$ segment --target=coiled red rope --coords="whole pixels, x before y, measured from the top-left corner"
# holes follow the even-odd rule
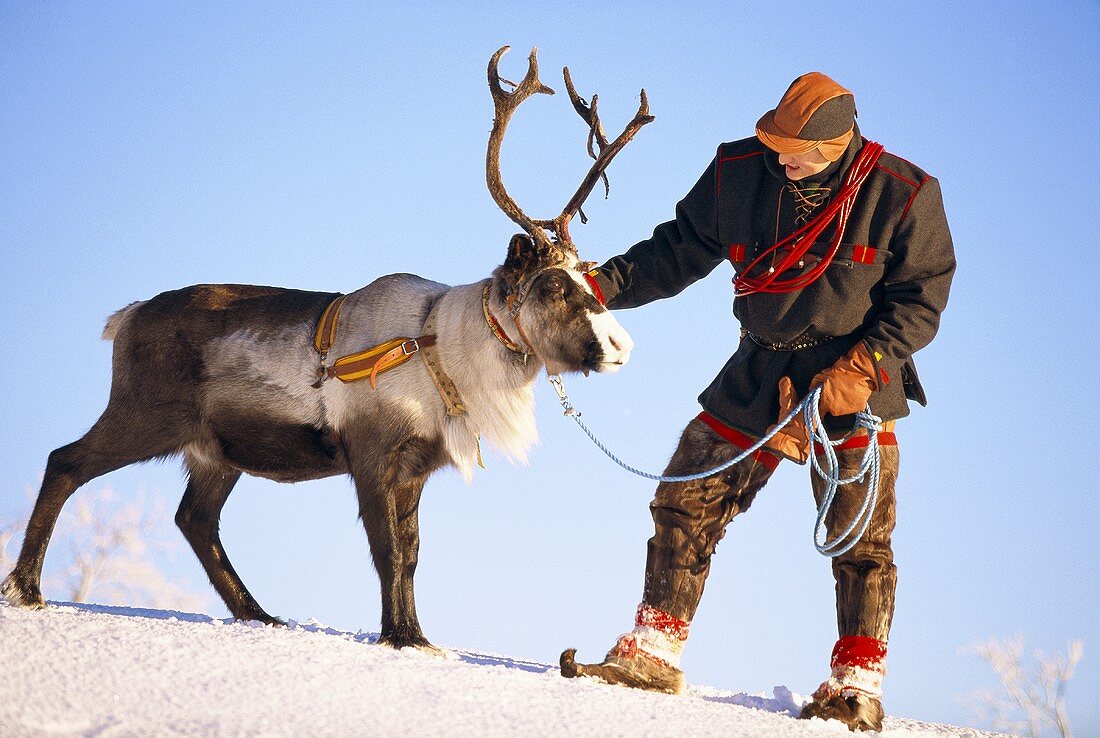
[[[787,293],[802,289],[816,281],[830,265],[839,248],[846,223],[862,184],[873,170],[884,148],[880,143],[867,141],[853,163],[837,196],[810,222],[764,251],[748,264],[734,280],[735,298],[758,293]],[[804,263],[804,256],[822,233],[834,222],[837,224],[834,236],[827,252],[813,268],[793,278],[779,279],[782,274]],[[771,259],[773,263],[766,269],[762,268],[763,261]],[[777,253],[783,254],[778,263],[774,262]]]

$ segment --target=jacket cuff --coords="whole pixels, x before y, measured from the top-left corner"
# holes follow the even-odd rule
[[[601,269],[597,267],[587,272],[583,275],[592,290],[594,295],[600,303],[606,306],[608,301],[616,295],[617,291],[613,283],[603,273]]]
[[[862,344],[871,360],[874,370],[874,380],[876,383],[876,390],[883,390],[893,379],[892,370],[888,372],[883,364],[884,356],[882,352],[878,351],[865,341],[861,341]]]

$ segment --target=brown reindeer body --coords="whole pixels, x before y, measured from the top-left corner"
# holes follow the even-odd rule
[[[493,199],[529,234],[513,236],[505,262],[481,283],[452,287],[408,274],[387,275],[344,298],[329,361],[398,338],[422,337],[430,315],[436,361],[462,399],[462,412],[449,408],[426,364],[415,356],[371,382],[316,381],[321,359],[313,345],[314,329],[336,294],[240,285],[200,285],[165,293],[124,308],[109,318],[103,337],[114,341],[112,385],[107,409],[84,437],[51,453],[16,567],[0,586],[0,592],[12,605],[44,607],[40,579],[45,552],[63,504],[82,484],[136,462],[182,455],[189,479],[175,519],[221,597],[235,618],[278,623],[257,604],[229,562],[219,535],[219,514],[242,472],[285,483],[350,474],[382,591],[381,641],[396,646],[430,647],[418,623],[412,587],[419,546],[418,506],[426,478],[448,464],[469,479],[480,458],[481,438],[520,461],[536,439],[532,385],[543,366],[549,373],[615,371],[629,359],[631,339],[595,297],[567,231],[568,222],[615,153],[634,131],[607,145],[594,110],[581,106],[568,80],[571,96],[604,151],[564,213],[552,221],[530,221],[504,191],[497,171],[500,142],[511,111],[530,93],[550,91],[538,82],[534,51],[524,81],[512,95],[502,92],[495,70],[503,49],[494,56],[488,69],[498,118],[490,139],[487,173]],[[633,131],[645,123],[642,104]]]
[[[120,458],[127,455],[126,463],[184,453],[188,469],[227,463],[239,471],[285,483],[323,477],[346,471],[345,462],[323,410],[320,395],[306,383],[296,391],[291,382],[294,372],[302,379],[308,377],[310,331],[321,311],[335,295],[239,285],[199,285],[158,295],[149,301],[136,303],[110,317],[103,337],[114,340],[113,377],[109,408],[90,435],[107,425]],[[133,442],[117,443],[122,427]]]
[[[422,362],[409,362],[380,377],[377,383],[328,381],[314,388],[319,358],[312,345],[314,327],[334,294],[238,285],[201,285],[165,293],[121,310],[110,318],[104,336],[114,340],[113,378],[108,408],[84,438],[52,452],[17,567],[3,584],[3,595],[16,605],[42,606],[39,574],[52,529],[64,501],[82,484],[110,471],[149,459],[183,455],[189,481],[175,519],[231,613],[241,619],[278,623],[257,604],[232,567],[218,535],[219,513],[241,472],[288,483],[347,473],[352,477],[383,595],[382,640],[397,646],[427,646],[416,617],[412,585],[419,542],[417,511],[426,477],[446,464],[456,466],[469,478],[479,455],[479,438],[485,438],[507,454],[521,459],[534,439],[533,382],[544,363],[555,371],[600,371],[618,368],[629,354],[630,340],[589,292],[578,271],[567,261],[551,268],[531,257],[532,242],[517,236],[510,259],[493,280],[493,310],[508,325],[503,296],[519,287],[506,282],[534,270],[538,272],[521,313],[532,352],[527,358],[504,346],[492,333],[481,311],[483,283],[452,288],[408,274],[389,275],[346,297],[332,354],[349,353],[398,336],[419,336],[430,309],[437,308],[439,360],[463,397],[466,414],[452,417]]]

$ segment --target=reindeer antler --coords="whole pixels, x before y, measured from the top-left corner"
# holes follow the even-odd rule
[[[649,111],[645,90],[641,90],[641,100],[638,112],[618,137],[609,143],[597,113],[597,96],[593,95],[590,105],[578,95],[573,85],[568,68],[563,69],[566,86],[574,108],[589,126],[587,149],[589,154],[595,161],[576,192],[561,213],[555,219],[545,220],[531,218],[525,214],[504,187],[500,172],[500,150],[506,128],[515,110],[522,102],[535,93],[555,94],[553,90],[541,83],[538,78],[537,49],[532,49],[529,56],[527,73],[518,85],[501,78],[498,72],[499,60],[510,47],[505,45],[492,56],[488,66],[488,80],[495,107],[495,116],[487,150],[486,167],[487,184],[493,199],[504,212],[539,243],[550,243],[545,231],[551,232],[557,245],[576,254],[576,248],[568,234],[568,225],[573,216],[579,212],[583,223],[588,219],[580,209],[599,179],[604,179],[606,192],[608,186],[605,171],[613,158],[633,137],[642,126],[654,120]],[[502,80],[513,86],[513,92],[506,92],[501,86]],[[592,147],[594,142],[598,148],[599,153]]]
[[[568,224],[574,214],[580,213],[583,224],[588,221],[581,208],[597,181],[602,178],[605,186],[605,198],[609,192],[609,185],[606,175],[606,169],[610,162],[644,125],[653,121],[655,117],[649,114],[648,100],[644,88],[640,92],[640,103],[638,111],[620,135],[609,144],[597,111],[598,95],[593,94],[591,103],[587,105],[574,88],[569,70],[565,67],[563,73],[569,96],[575,110],[589,126],[587,146],[588,153],[595,161],[579,188],[555,222],[557,226],[555,230],[563,241],[568,241]],[[598,156],[593,149],[594,140],[600,150]]]
[[[517,85],[506,80],[514,88],[512,92],[506,92],[502,87],[498,69],[499,59],[511,48],[507,45],[500,48],[491,58],[487,71],[489,86],[494,104],[495,114],[488,145],[486,161],[486,175],[488,188],[494,200],[506,215],[536,240],[546,241],[544,229],[551,227],[545,222],[532,219],[523,212],[515,201],[507,192],[503,184],[500,171],[500,150],[506,128],[513,114],[520,104],[534,93],[555,94],[553,90],[542,83],[538,78],[537,49],[532,49],[528,59],[528,70],[522,81]]]

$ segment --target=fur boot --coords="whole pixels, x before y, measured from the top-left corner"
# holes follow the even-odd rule
[[[583,676],[593,677],[607,683],[662,693],[679,694],[684,693],[685,683],[683,671],[638,648],[632,634],[623,635],[600,664],[585,664],[574,661],[575,649],[567,649],[561,654],[560,663],[561,674],[568,678]]]
[[[811,718],[834,719],[842,721],[852,730],[868,730],[881,731],[884,712],[881,704],[882,682],[886,669],[885,663],[887,648],[883,641],[864,636],[845,636],[838,640],[833,650],[830,663],[831,673],[829,680],[822,684],[814,694],[811,701],[803,707],[800,717],[806,719]]]
[[[804,706],[799,716],[803,719],[817,718],[838,720],[846,724],[851,731],[881,731],[884,711],[878,698],[859,693],[851,693],[847,696],[840,692],[832,692],[828,690],[828,684],[824,684],[814,694],[811,701]]]
[[[680,695],[685,689],[684,674],[678,667],[681,653],[687,638],[689,623],[643,603],[637,609],[635,629],[619,638],[600,664],[582,664],[575,661],[575,648],[563,652],[560,659],[561,674],[565,677],[591,676],[610,684]]]

